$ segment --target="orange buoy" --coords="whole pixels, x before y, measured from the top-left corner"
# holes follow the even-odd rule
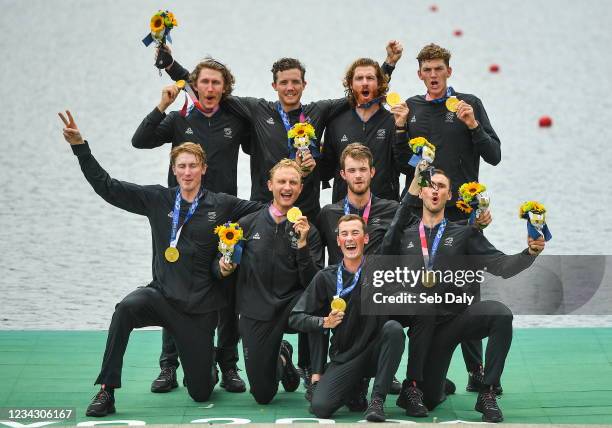
[[[433,12],[437,12],[438,10],[438,6],[434,4],[430,6],[430,11]]]
[[[459,37],[463,35],[463,34],[462,30],[458,29],[457,29],[455,30],[454,30],[453,34],[457,37]]]
[[[552,118],[548,116],[541,116],[539,120],[539,126],[542,127],[551,127],[552,125]]]
[[[498,73],[500,70],[500,66],[497,64],[491,64],[489,68],[489,71],[492,73]]]

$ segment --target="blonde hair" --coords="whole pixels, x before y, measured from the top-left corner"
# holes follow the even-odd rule
[[[180,145],[173,148],[170,153],[170,161],[172,166],[174,166],[176,159],[180,154],[185,153],[191,154],[195,156],[198,161],[203,165],[206,165],[207,159],[206,154],[202,147],[198,144],[191,142],[185,142]]]
[[[302,171],[299,165],[293,160],[285,158],[281,160],[270,169],[269,174],[269,179],[272,180],[274,175],[276,171],[282,168],[293,168],[298,174],[300,178],[300,182],[302,182]]]

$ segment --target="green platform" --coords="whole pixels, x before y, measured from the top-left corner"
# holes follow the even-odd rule
[[[585,424],[612,424],[612,329],[573,329],[516,329],[503,380],[504,394],[499,402],[508,423]],[[0,331],[0,407],[44,406],[59,407],[76,407],[77,415],[76,423],[91,420],[84,416],[85,408],[97,389],[92,384],[98,372],[107,333],[100,331]],[[124,387],[116,392],[118,413],[107,420],[137,420],[152,424],[180,424],[208,418],[240,418],[255,422],[273,423],[281,418],[310,418],[302,387],[295,393],[280,392],[270,406],[257,405],[249,394],[230,394],[216,386],[210,403],[194,403],[182,387],[168,394],[149,393],[150,382],[158,373],[157,361],[161,336],[159,331],[137,331],[132,334],[124,366],[123,379]],[[459,391],[431,414],[430,418],[417,422],[431,422],[434,416],[439,422],[455,420],[480,422],[480,415],[473,410],[476,395],[463,391],[466,379],[460,352],[456,352],[449,375],[457,384]],[[409,420],[394,403],[395,399],[391,395],[386,404],[387,418]],[[355,422],[363,418],[342,408],[334,417],[335,422]],[[295,345],[296,337],[290,334],[289,338]],[[405,370],[405,360],[400,368],[400,373]]]

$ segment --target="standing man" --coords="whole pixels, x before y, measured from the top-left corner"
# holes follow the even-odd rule
[[[360,58],[352,63],[346,73],[343,83],[346,89],[347,98],[352,108],[340,114],[331,121],[326,129],[325,142],[321,164],[321,178],[325,181],[334,178],[332,202],[336,202],[344,198],[347,193],[346,184],[341,175],[340,155],[349,144],[358,142],[368,147],[373,155],[373,166],[377,172],[372,181],[372,191],[380,198],[397,201],[399,197],[399,172],[412,174],[413,169],[404,160],[410,156],[404,126],[397,128],[394,114],[397,110],[397,106],[390,112],[381,107],[388,89],[389,77],[378,63],[368,58]]]
[[[422,256],[427,271],[445,271],[445,266],[436,264],[434,260],[447,260],[459,256],[480,256],[479,267],[494,275],[510,277],[529,267],[544,248],[545,242],[543,238],[537,240],[527,237],[528,248],[520,253],[508,256],[496,249],[484,236],[478,227],[450,222],[445,216],[445,203],[452,199],[450,179],[443,170],[436,169],[431,179],[431,184],[421,189],[419,197],[422,201],[422,218],[419,224],[406,224],[411,215],[409,206],[402,202],[384,239],[381,249],[382,254]],[[492,301],[478,301],[471,304],[441,304],[437,306],[435,330],[430,344],[423,375],[423,380],[416,385],[405,382],[396,404],[405,409],[411,400],[408,389],[420,388],[423,403],[430,411],[445,400],[445,379],[454,350],[458,344],[468,340],[481,340],[488,336],[484,374],[474,410],[482,413],[482,420],[486,422],[502,422],[503,416],[497,404],[495,386],[499,384],[512,339],[512,313],[503,303]],[[439,284],[439,290],[458,292],[461,288],[454,285]]]
[[[213,192],[221,192],[237,196],[237,169],[239,146],[247,154],[249,140],[248,123],[229,112],[223,101],[231,94],[235,80],[230,70],[216,61],[206,59],[198,64],[189,76],[189,83],[198,97],[199,105],[188,111],[165,113],[168,107],[174,102],[180,91],[175,84],[163,88],[160,103],[143,120],[132,138],[132,145],[137,148],[151,149],[169,143],[174,147],[190,140],[200,145],[207,154],[208,160],[208,173],[203,178],[203,186]],[[220,285],[227,297],[229,305],[219,313],[219,322],[216,355],[216,360],[222,374],[220,386],[231,392],[244,392],[247,388],[238,373],[238,320],[235,311],[235,281],[229,278]],[[160,357],[161,372],[151,385],[151,391],[161,393],[170,391],[178,386],[176,371],[179,365],[177,349],[173,339],[166,329],[162,329],[162,351]],[[168,186],[173,187],[178,184],[170,166],[168,176]]]
[[[333,329],[332,344],[330,354],[331,362],[313,393],[311,408],[313,413],[319,418],[328,418],[345,403],[346,399],[365,377],[375,377],[370,403],[365,413],[366,419],[371,422],[385,422],[384,402],[401,359],[405,340],[402,327],[397,321],[390,321],[384,316],[362,316],[360,298],[362,283],[361,271],[364,261],[364,247],[368,241],[365,222],[360,216],[350,214],[341,217],[338,223],[337,243],[344,255],[340,265],[331,265],[316,274],[313,280],[293,310],[290,319],[290,327],[307,332],[322,332],[326,329]],[[343,310],[330,309],[332,302],[339,296],[346,302]]]
[[[303,188],[301,168],[294,160],[284,159],[277,163],[270,171],[268,187],[273,196],[273,200],[268,207],[239,220],[245,241],[242,258],[238,274],[237,309],[240,315],[239,324],[246,370],[251,392],[258,404],[268,404],[277,393],[279,380],[287,392],[295,391],[299,385],[300,377],[292,362],[293,347],[283,339],[284,332],[296,332],[288,330],[288,319],[292,309],[318,270],[323,267],[324,256],[319,235],[315,227],[310,224],[306,216],[293,217],[288,215]],[[218,276],[228,276],[236,268],[236,264],[227,264],[220,258]]]
[[[418,76],[425,83],[427,94],[410,97],[407,102],[410,113],[407,126],[409,138],[424,137],[436,147],[434,166],[446,171],[453,185],[452,198],[448,203],[444,213],[451,222],[469,217],[455,206],[459,186],[465,183],[479,180],[479,168],[480,158],[492,165],[497,165],[501,159],[500,141],[491,124],[481,100],[474,95],[456,92],[447,82],[453,71],[450,65],[451,52],[435,44],[429,44],[420,51],[417,57],[419,66]],[[462,351],[468,374],[467,391],[479,391],[483,376],[482,345],[480,341],[462,343]],[[460,100],[456,113],[449,111],[444,103],[450,96],[455,96]],[[409,199],[408,202],[416,216],[421,214],[421,200],[416,196]],[[476,296],[479,300],[479,291],[475,289]]]
[[[146,287],[137,289],[124,298],[116,307],[111,323],[101,370],[95,384],[101,384],[101,388],[87,408],[87,416],[101,417],[115,412],[114,390],[121,387],[121,374],[124,355],[131,331],[135,328],[157,325],[167,328],[176,341],[184,368],[187,390],[195,401],[207,401],[216,383],[213,358],[213,340],[218,311],[226,305],[224,297],[213,281],[211,270],[217,250],[217,240],[213,230],[216,225],[260,209],[259,203],[241,200],[229,195],[213,193],[202,187],[202,177],[206,172],[206,155],[198,144],[186,143],[173,149],[170,160],[179,186],[170,189],[160,186],[140,186],[112,179],[92,155],[88,144],[83,139],[71,114],[67,111],[67,118],[60,112],[60,117],[65,124],[64,137],[78,158],[83,174],[96,192],[109,203],[130,212],[148,217],[151,228],[155,251],[154,271],[157,277]]]

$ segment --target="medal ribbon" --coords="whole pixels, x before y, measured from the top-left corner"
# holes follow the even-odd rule
[[[363,218],[367,226],[370,213],[372,198],[372,194],[370,194],[370,198],[364,210],[362,218]],[[348,200],[348,195],[346,195],[344,201],[344,215],[346,215],[350,214],[350,208],[351,206]],[[357,211],[359,212],[358,208]]]
[[[380,97],[375,98],[370,101],[366,103],[355,106],[358,108],[367,109],[373,105],[375,104],[379,104],[387,97],[383,96],[378,96]]]
[[[440,241],[445,229],[447,222],[445,217],[440,224],[439,228],[436,234],[432,247],[431,255],[429,254],[427,242],[424,229],[424,224],[422,220],[419,225],[419,232],[422,252],[425,264],[426,270],[431,270],[433,267],[434,261]]]
[[[188,221],[192,216],[196,210],[199,204],[200,199],[203,194],[203,189],[201,189],[191,205],[186,215],[183,223],[179,229],[178,225],[180,213],[180,205],[181,201],[180,188],[179,188],[176,195],[172,218],[172,226],[170,240],[170,247],[176,248],[183,227]]]
[[[343,263],[342,261],[338,267],[337,274],[337,283],[336,287],[337,291],[336,295],[334,298],[338,297],[342,297],[349,294],[355,287],[359,279],[360,275],[363,265],[365,258],[361,263],[355,275],[351,284],[347,288],[343,288],[343,281],[342,277],[343,267]]]
[[[275,104],[278,112],[281,118],[286,131],[289,132],[292,127],[287,113],[282,109],[280,102],[277,101]],[[293,147],[293,140],[287,136],[287,145],[290,159],[295,159],[297,153],[295,147]],[[315,158],[319,156],[319,151],[317,146],[316,146],[311,139],[309,143],[309,148],[312,154]],[[299,123],[310,123],[310,119],[305,116],[303,112],[301,105],[300,110]]]
[[[193,107],[189,108],[189,100],[191,100],[192,104],[196,108],[201,112],[210,114],[212,111],[206,111],[197,98],[194,91],[188,83],[183,89],[186,95],[184,104],[180,111],[180,116],[185,117],[192,111]]]
[[[447,89],[446,94],[446,95],[440,98],[430,100],[428,101],[432,103],[439,104],[443,103],[450,97],[451,97],[454,90],[453,88],[449,86]]]

